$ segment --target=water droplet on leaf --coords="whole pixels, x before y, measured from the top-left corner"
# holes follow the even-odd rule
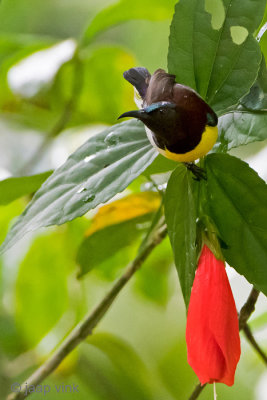
[[[83,202],[88,203],[88,202],[92,202],[95,198],[95,195],[93,194],[91,194],[87,196],[83,199]]]
[[[104,141],[108,146],[112,146],[117,144],[118,142],[119,144],[120,138],[116,133],[112,131],[112,132],[109,133],[104,140]]]
[[[81,187],[77,192],[78,194],[83,192],[87,190],[85,187]]]

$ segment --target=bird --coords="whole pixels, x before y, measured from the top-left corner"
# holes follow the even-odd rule
[[[137,118],[144,123],[148,139],[155,148],[164,156],[172,160],[184,163],[193,172],[199,169],[193,162],[202,157],[210,151],[216,142],[218,135],[218,118],[216,114],[213,110],[195,90],[190,87],[176,82],[176,76],[168,73],[162,69],[158,69],[151,75],[147,69],[143,67],[136,67],[128,70],[123,73],[123,77],[134,86],[136,104],[141,109],[126,112],[120,115],[118,119],[129,117]]]

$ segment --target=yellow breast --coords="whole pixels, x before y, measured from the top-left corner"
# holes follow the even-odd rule
[[[215,127],[207,126],[198,145],[192,150],[188,152],[183,154],[179,154],[173,153],[166,149],[165,150],[158,148],[157,149],[161,154],[170,159],[175,161],[182,162],[191,162],[196,160],[202,157],[208,153],[213,147],[217,140],[218,134],[218,130],[217,126]]]

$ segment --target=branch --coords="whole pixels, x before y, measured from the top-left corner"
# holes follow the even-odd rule
[[[251,345],[260,356],[264,363],[267,365],[267,357],[266,355],[257,342],[254,337],[248,324],[247,324],[243,327],[243,331],[247,339]]]
[[[253,287],[249,296],[246,302],[242,308],[239,315],[239,329],[243,331],[248,341],[255,350],[260,356],[266,365],[267,365],[267,356],[256,341],[247,323],[248,319],[255,309],[255,305],[260,293],[260,292]]]
[[[259,295],[259,291],[253,287],[246,302],[241,309],[239,315],[239,330],[242,330],[245,326],[249,318],[254,311],[255,309],[255,305],[257,301]]]
[[[259,291],[253,287],[250,293],[246,302],[241,309],[239,315],[239,330],[244,330],[246,337],[245,327],[247,326],[247,322],[249,318],[255,309],[255,305],[257,301],[259,295]],[[193,392],[189,398],[189,400],[196,400],[206,385],[201,386],[200,382],[195,388]],[[251,340],[249,340],[251,344],[252,344]],[[253,335],[251,335],[254,340]],[[254,344],[253,347],[255,348]],[[256,344],[258,347],[257,343]]]
[[[157,245],[160,244],[167,234],[166,225],[157,230],[146,243],[137,256],[128,266],[125,272],[114,284],[106,295],[100,302],[93,311],[86,316],[71,332],[55,352],[48,358],[46,362],[39,367],[21,386],[20,392],[12,393],[8,396],[7,400],[17,400],[26,398],[30,394],[27,390],[31,385],[35,386],[39,384],[56,369],[59,365],[73,349],[77,347],[88,335],[91,335],[93,330],[109,309],[120,292],[126,284],[143,263]]]

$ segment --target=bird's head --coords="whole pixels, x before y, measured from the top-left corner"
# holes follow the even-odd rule
[[[150,129],[154,132],[161,135],[164,131],[172,128],[175,123],[177,116],[177,108],[175,103],[164,101],[160,102],[154,103],[142,109],[138,110],[129,111],[124,113],[117,118],[119,119],[127,117],[131,117],[136,118],[140,120]]]

